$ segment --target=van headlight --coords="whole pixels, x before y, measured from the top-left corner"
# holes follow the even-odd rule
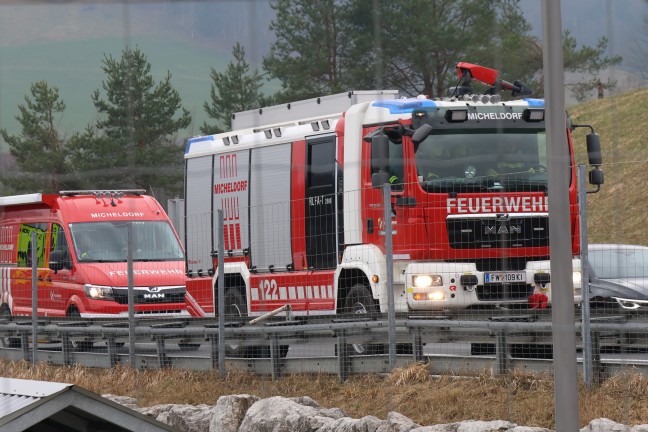
[[[84,288],[86,294],[88,298],[98,300],[113,300],[113,291],[112,287],[87,284],[85,284]]]
[[[428,288],[434,286],[443,286],[443,281],[441,275],[414,275],[412,278],[412,283],[415,288]]]

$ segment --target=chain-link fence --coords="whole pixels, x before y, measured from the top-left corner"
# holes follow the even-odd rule
[[[542,69],[539,7],[522,2],[522,17],[539,27],[526,72],[505,58],[522,56],[511,39],[495,30],[499,53],[487,69],[457,57],[438,79],[452,82],[451,92],[439,94],[427,71],[415,69],[398,90],[383,90],[404,68],[400,50],[388,45],[368,50],[383,62],[371,63],[358,53],[352,62],[364,64],[380,85],[369,86],[349,64],[350,75],[367,90],[325,95],[326,91],[272,106],[244,105],[217,121],[204,109],[215,86],[214,73],[227,70],[226,60],[199,62],[243,39],[251,64],[261,65],[276,36],[258,32],[281,13],[265,2],[249,2],[243,15],[237,2],[170,2],[136,4],[70,2],[38,8],[87,38],[89,21],[100,41],[95,46],[75,45],[74,32],[43,34],[44,40],[65,42],[51,51],[17,31],[2,33],[17,22],[31,23],[24,4],[0,5],[0,112],[0,128],[7,146],[3,159],[0,235],[0,354],[5,361],[112,369],[214,371],[210,378],[226,384],[236,372],[273,379],[273,383],[327,376],[347,389],[364,376],[385,375],[412,385],[411,394],[401,393],[389,380],[383,405],[410,412],[407,403],[448,379],[497,382],[508,407],[498,418],[517,421],[516,410],[533,411],[518,392],[565,384],[560,372],[576,366],[578,388],[567,392],[583,419],[609,417],[627,424],[648,423],[642,408],[648,349],[648,238],[644,235],[645,91],[628,88],[629,82],[643,82],[639,75],[611,67],[592,76],[572,72],[573,50],[565,50],[567,116],[560,115],[561,145],[547,129],[551,107],[512,74],[540,87],[554,77]],[[146,133],[134,129],[108,140],[97,139],[106,126],[95,122],[71,87],[109,90],[111,75],[101,76],[101,60],[134,45],[149,53],[155,77],[171,72],[194,122],[154,143],[178,147],[174,159],[147,150]],[[43,152],[34,151],[29,128],[11,119],[26,95],[37,103],[40,93],[28,85],[43,80],[59,87],[72,116],[53,107],[49,114],[61,114],[58,144],[39,144]],[[629,42],[619,32],[619,20],[630,28],[632,15],[648,14],[640,0],[627,7],[604,1],[590,13],[601,34],[584,36],[583,45],[594,45],[602,35],[609,41],[598,55],[610,59],[628,51]],[[60,68],[47,51],[66,57],[67,50],[93,57],[94,63]],[[376,41],[395,31],[378,10],[371,14]],[[73,116],[97,126],[81,137],[68,123]],[[463,402],[446,387],[448,419]],[[548,416],[528,422],[559,429],[562,418]],[[556,299],[569,299],[569,317],[556,317]],[[140,105],[134,99],[124,115],[138,125]],[[44,64],[25,62],[20,49],[47,60]],[[280,85],[273,81],[261,87],[274,95]],[[236,31],[217,30],[228,20],[236,24]],[[210,127],[227,117],[233,128]],[[563,19],[566,28],[583,32],[577,23]],[[411,21],[406,34],[425,33]],[[30,80],[23,85],[13,72],[18,70]],[[534,406],[565,402],[557,397]],[[97,160],[110,160],[110,169],[96,164]],[[587,101],[587,87],[599,99]],[[472,409],[471,418],[490,413]],[[74,164],[59,163],[57,153]],[[218,16],[219,26],[204,21]],[[424,90],[434,97],[416,98]],[[108,30],[120,23],[120,34]],[[559,177],[567,183],[553,189]],[[573,336],[575,346],[563,346]]]

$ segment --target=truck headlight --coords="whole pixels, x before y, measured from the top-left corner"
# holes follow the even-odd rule
[[[430,293],[414,293],[412,296],[413,300],[418,301],[444,301],[446,300],[445,295],[442,291],[434,291]]]
[[[113,299],[113,291],[112,287],[92,285],[91,284],[87,284],[84,286],[86,295],[91,299],[95,299],[104,300]]]
[[[416,288],[428,288],[434,286],[443,286],[443,281],[441,275],[415,275],[412,279],[413,286]]]

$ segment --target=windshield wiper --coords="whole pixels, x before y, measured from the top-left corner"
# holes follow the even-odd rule
[[[464,192],[487,191],[499,190],[501,187],[494,178],[484,177],[465,178],[457,177],[447,177],[445,178],[428,180],[424,182],[424,187],[429,190],[438,191]]]
[[[507,178],[501,180],[501,184],[504,190],[507,191],[523,192],[530,191],[547,191],[547,183],[546,178],[542,179],[520,178]]]

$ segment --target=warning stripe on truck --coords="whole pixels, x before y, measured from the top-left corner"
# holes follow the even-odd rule
[[[251,277],[250,284],[250,298],[251,312],[264,312],[273,310],[286,304],[291,304],[293,312],[330,313],[335,310],[335,291],[333,285],[334,272],[322,272],[316,275],[311,274],[307,275],[297,273],[267,274]]]

